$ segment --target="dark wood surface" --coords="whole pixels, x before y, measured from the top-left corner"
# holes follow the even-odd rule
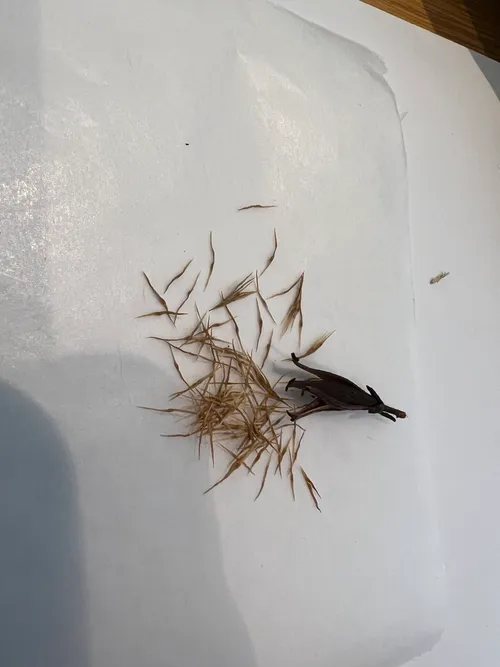
[[[500,61],[500,0],[361,0],[368,4],[388,12],[400,18],[429,30],[494,59]]]

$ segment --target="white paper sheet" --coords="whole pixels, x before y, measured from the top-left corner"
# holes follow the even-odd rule
[[[378,58],[366,50],[269,5],[238,2],[65,2],[42,0],[38,12],[26,1],[0,27],[5,57],[1,61],[2,215],[1,255],[2,375],[26,395],[4,386],[6,412],[0,504],[8,548],[0,563],[4,575],[29,582],[12,593],[19,620],[3,649],[5,664],[31,665],[30,655],[46,655],[51,665],[206,665],[293,666],[329,664],[356,667],[400,664],[430,647],[441,631],[442,571],[426,478],[425,443],[418,441],[411,366],[413,320],[404,150],[396,105]],[[305,269],[305,341],[332,327],[337,333],[310,362],[373,385],[388,402],[408,411],[410,419],[394,425],[379,418],[325,415],[308,420],[302,462],[322,493],[322,514],[314,512],[303,488],[292,504],[286,484],[274,478],[255,504],[255,479],[237,475],[208,496],[201,493],[225,468],[196,461],[192,445],[161,440],[167,421],[135,409],[138,404],[163,404],[178,385],[165,350],[144,338],[164,331],[162,323],[132,320],[147,307],[141,269],[160,285],[188,258],[195,255],[192,272],[207,268],[209,230],[213,230],[218,260],[206,304],[231,280],[261,266],[271,247],[273,227],[281,240],[276,262],[263,280],[267,295]],[[276,363],[297,346],[293,337],[275,344],[270,359]],[[254,325],[254,311],[235,307],[244,331]],[[40,633],[40,594],[52,610]],[[277,208],[237,212],[238,206],[272,202]],[[0,607],[4,627],[9,627],[13,613],[8,605]],[[53,520],[59,492],[65,509]]]

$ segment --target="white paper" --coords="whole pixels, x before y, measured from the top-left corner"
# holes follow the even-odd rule
[[[59,2],[43,0],[37,14],[25,4],[0,27],[6,56],[1,62],[2,212],[1,259],[2,375],[26,395],[2,387],[8,409],[0,502],[9,546],[0,563],[4,576],[30,583],[12,591],[20,621],[9,634],[1,664],[31,665],[30,655],[46,655],[50,665],[293,666],[338,664],[353,667],[400,664],[429,648],[441,632],[442,570],[426,477],[425,443],[418,441],[411,366],[413,314],[407,217],[405,156],[396,105],[379,58],[358,46],[269,5],[238,2]],[[271,247],[274,227],[281,243],[274,264],[262,281],[267,295],[305,270],[305,343],[326,329],[337,332],[310,363],[373,385],[387,402],[408,411],[409,419],[394,425],[374,416],[321,415],[308,419],[301,461],[322,493],[322,514],[316,513],[302,487],[294,504],[286,483],[273,478],[255,504],[256,480],[237,474],[209,496],[201,493],[222,474],[224,459],[212,470],[207,459],[197,462],[191,443],[166,441],[158,436],[172,425],[165,419],[137,410],[136,405],[164,405],[179,385],[166,350],[145,337],[165,332],[164,323],[132,319],[152,304],[143,287],[142,269],[160,286],[190,257],[195,257],[189,276],[208,267],[208,232],[212,230],[218,259],[205,306],[229,282],[262,265]],[[271,361],[277,363],[297,346],[293,336],[273,345]],[[253,330],[254,309],[235,306],[243,332]],[[40,594],[52,610],[40,633]],[[277,208],[236,212],[239,207],[256,203],[275,203]],[[18,430],[23,409],[39,426]],[[12,623],[11,606],[2,606],[3,627]],[[53,519],[59,491],[66,510]],[[21,464],[11,448],[23,440]],[[38,581],[49,582],[39,594]]]

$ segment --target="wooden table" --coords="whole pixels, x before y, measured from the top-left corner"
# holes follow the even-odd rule
[[[496,60],[500,61],[500,2],[496,0],[362,0],[366,3],[386,11],[400,18],[447,38]]]

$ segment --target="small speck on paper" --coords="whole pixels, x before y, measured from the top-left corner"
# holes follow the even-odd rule
[[[450,275],[450,272],[446,272],[442,271],[433,277],[429,279],[429,284],[433,285],[438,283],[445,278]]]

